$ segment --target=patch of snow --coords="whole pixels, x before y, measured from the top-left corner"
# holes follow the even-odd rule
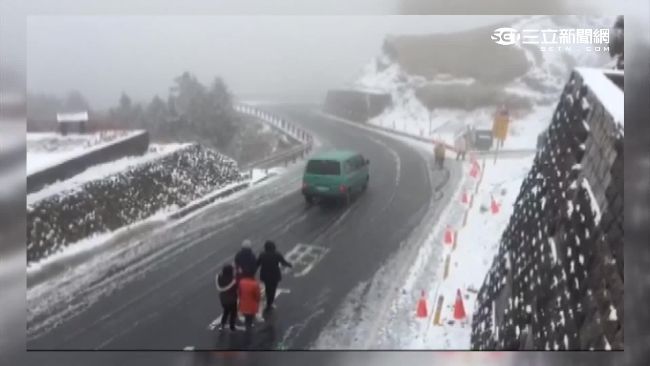
[[[617,313],[617,309],[612,305],[610,305],[610,309],[608,317],[608,320],[613,321],[617,321],[618,319]]]
[[[60,250],[36,262],[28,263],[27,268],[27,274],[31,275],[40,271],[44,268],[56,263],[61,262],[86,252],[92,251],[109,242],[111,238],[127,232],[137,226],[147,222],[162,221],[167,220],[169,213],[175,207],[168,207],[143,220],[120,228],[114,231],[96,234],[89,237],[73,243],[69,243]]]
[[[26,201],[28,205],[33,204],[38,201],[56,194],[67,194],[75,191],[88,182],[104,178],[149,162],[153,161],[190,145],[191,144],[152,144],[148,152],[140,156],[126,157],[106,163],[93,166],[78,174],[68,179],[62,181],[58,181],[47,186],[36,192],[28,194]]]
[[[141,130],[134,131],[109,131],[93,134],[70,134],[63,136],[57,133],[27,133],[27,153],[26,168],[27,175],[35,173],[77,157],[133,137],[145,132]]]
[[[548,241],[551,250],[552,260],[553,258],[553,263],[557,263],[557,253],[556,244],[553,238],[549,238]]]
[[[604,348],[605,350],[610,351],[612,349],[611,346],[610,342],[608,340],[605,336],[603,336]]]
[[[603,72],[607,70],[591,68],[580,67],[575,70],[582,76],[585,83],[598,99],[614,120],[614,122],[624,127],[624,92],[610,80]]]
[[[588,193],[591,206],[591,209],[594,216],[594,222],[597,226],[600,222],[601,218],[601,210],[598,204],[590,184],[586,178],[583,178],[582,182],[582,186]]]

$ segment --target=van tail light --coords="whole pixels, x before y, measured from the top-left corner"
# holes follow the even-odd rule
[[[340,185],[339,189],[341,193],[346,193],[347,191],[347,187],[344,185]]]

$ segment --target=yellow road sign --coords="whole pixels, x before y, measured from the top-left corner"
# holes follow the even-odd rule
[[[507,114],[499,113],[495,118],[493,124],[492,131],[494,138],[503,141],[506,139],[509,123],[509,118]]]

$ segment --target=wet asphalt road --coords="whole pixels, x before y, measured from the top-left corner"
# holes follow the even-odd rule
[[[147,262],[145,268],[127,280],[121,274],[129,269],[128,265],[116,266],[104,277],[89,285],[98,292],[81,292],[52,307],[52,313],[45,312],[28,323],[27,348],[31,350],[181,350],[188,347],[197,350],[247,350],[306,349],[310,347],[351,289],[359,283],[370,279],[420,222],[433,196],[432,185],[446,171],[435,171],[429,176],[432,163],[428,157],[405,144],[387,137],[336,122],[304,108],[288,107],[279,111],[312,132],[323,142],[323,148],[350,148],[362,152],[370,161],[371,178],[368,191],[358,197],[349,205],[307,206],[299,191],[301,166],[296,166],[259,189],[209,209],[188,220],[181,226],[169,229],[170,233],[145,240],[157,241],[158,248],[174,248],[169,255]],[[293,253],[298,264],[294,270],[285,273],[276,302],[277,308],[267,319],[258,321],[253,332],[221,333],[207,328],[221,313],[213,277],[225,262],[231,261],[244,238],[252,238],[257,253],[266,239],[273,239],[282,253]],[[30,332],[30,327],[64,309],[86,301],[86,297],[94,298],[86,307],[53,328]],[[119,286],[106,293],[102,293],[100,284],[119,282]],[[453,179],[443,186],[442,194],[454,188]]]

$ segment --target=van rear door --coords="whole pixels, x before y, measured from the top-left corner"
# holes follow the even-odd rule
[[[333,160],[323,160],[315,159],[308,162],[305,170],[304,181],[310,188],[318,192],[327,193],[332,193],[338,191],[341,180],[341,165],[339,161]]]

